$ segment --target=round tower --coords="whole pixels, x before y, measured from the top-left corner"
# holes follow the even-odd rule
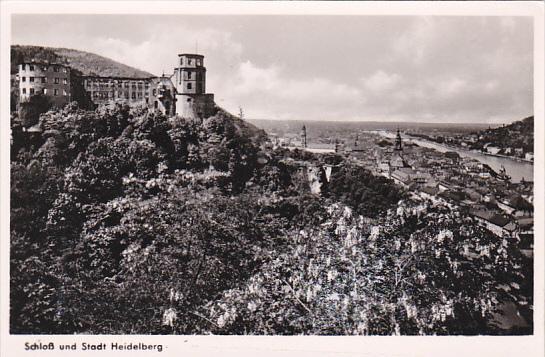
[[[214,114],[215,105],[213,94],[206,94],[206,69],[204,65],[204,56],[197,54],[178,54],[178,65],[174,70],[175,84],[177,95],[176,113],[184,118],[197,119],[202,119]]]
[[[176,83],[175,83],[178,93],[183,94],[204,94],[206,91],[205,84],[206,86],[206,69],[204,66],[204,56],[197,54],[178,54],[178,66],[175,70]]]

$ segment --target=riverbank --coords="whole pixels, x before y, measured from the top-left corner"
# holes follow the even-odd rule
[[[499,173],[504,167],[508,176],[511,176],[511,182],[518,183],[522,181],[533,181],[534,173],[534,166],[532,162],[523,162],[515,160],[510,157],[504,157],[488,155],[484,153],[453,147],[427,140],[413,137],[403,134],[402,137],[406,140],[410,140],[417,145],[421,147],[426,147],[444,153],[450,151],[456,152],[462,157],[474,159],[489,166],[493,170]],[[395,133],[382,130],[376,130],[374,131],[367,131],[393,140],[395,137]]]
[[[425,141],[446,147],[455,150],[461,150],[474,153],[481,154],[488,156],[504,158],[513,160],[518,162],[527,163],[533,164],[533,161],[522,158],[517,157],[508,155],[496,154],[475,150],[468,149],[464,147],[452,145],[444,143],[440,143],[427,139],[409,134],[404,134],[407,138]]]

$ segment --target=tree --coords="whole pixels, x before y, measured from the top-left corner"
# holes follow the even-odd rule
[[[18,114],[23,126],[27,128],[32,126],[38,123],[39,118],[40,114],[47,112],[52,106],[50,99],[46,96],[42,94],[35,94],[30,97],[28,101],[24,101],[19,103],[19,107]]]

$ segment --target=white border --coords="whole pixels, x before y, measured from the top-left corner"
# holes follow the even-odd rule
[[[88,1],[70,2],[65,1],[1,2],[1,26],[0,167],[0,259],[0,317],[0,357],[35,356],[92,355],[88,352],[24,352],[24,343],[36,341],[62,343],[85,342],[142,342],[154,344],[161,343],[167,347],[162,353],[153,353],[159,356],[253,356],[257,354],[265,356],[409,356],[544,356],[544,266],[543,261],[545,249],[543,240],[545,236],[544,223],[545,174],[544,117],[544,5],[542,1],[516,2],[278,2],[178,2],[167,1],[147,2],[142,1],[92,2]],[[529,16],[534,18],[534,105],[535,127],[535,241],[534,336],[484,337],[301,337],[183,336],[144,336],[136,335],[114,336],[39,336],[9,335],[9,111],[9,51],[11,35],[11,15],[19,13],[52,14],[178,14],[255,15],[259,14],[296,15],[400,15]],[[93,352],[99,356],[144,355],[142,352],[107,352]]]

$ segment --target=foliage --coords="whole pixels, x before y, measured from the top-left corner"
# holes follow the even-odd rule
[[[343,166],[339,170],[332,173],[332,180],[336,183],[330,187],[329,193],[337,199],[354,208],[357,213],[369,217],[375,217],[381,214],[392,205],[396,203],[403,197],[403,193],[400,189],[395,187],[391,181],[383,177],[376,177],[364,168],[357,166]]]
[[[41,137],[29,146],[24,135],[14,135],[13,147],[20,148],[11,156],[11,333],[94,333],[107,334],[146,333],[299,334],[455,334],[500,333],[489,322],[502,301],[511,301],[531,307],[532,283],[517,285],[531,273],[531,262],[522,261],[513,242],[490,235],[461,214],[413,204],[388,179],[373,177],[367,170],[349,165],[338,156],[321,156],[302,151],[272,150],[265,148],[260,132],[220,110],[200,124],[114,103],[89,112],[72,105],[40,115]],[[321,174],[324,163],[339,165],[328,188]],[[322,195],[310,193],[310,171],[322,185]]]
[[[39,118],[40,114],[44,113],[49,110],[52,106],[50,99],[46,95],[40,94],[32,95],[29,100],[24,102],[19,103],[18,111],[18,115],[20,119],[23,126],[27,128],[34,125],[38,123]]]
[[[521,261],[515,245],[507,239],[501,239],[480,228],[470,225],[467,219],[445,212],[437,212],[427,207],[410,208],[402,205],[396,212],[390,212],[380,225],[373,225],[361,216],[357,216],[347,207],[335,204],[328,208],[327,218],[320,228],[302,230],[292,236],[290,246],[265,265],[241,287],[225,291],[220,299],[207,305],[202,312],[211,323],[203,332],[226,334],[263,334],[390,335],[465,334],[498,333],[488,322],[506,298],[506,292],[498,288],[498,283],[508,284],[522,278],[520,270],[512,270],[513,263]],[[513,294],[517,294],[517,285],[511,283]],[[525,299],[522,295],[511,298]]]

